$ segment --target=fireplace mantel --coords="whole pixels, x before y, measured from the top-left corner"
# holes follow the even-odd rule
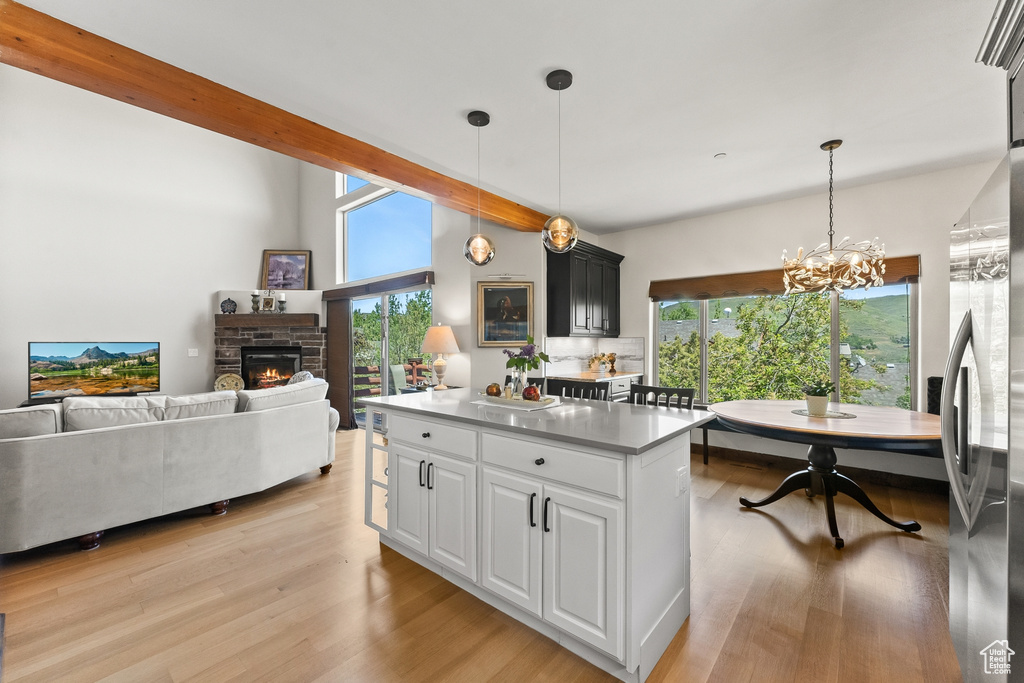
[[[241,328],[264,327],[319,327],[319,315],[315,313],[259,313],[255,314],[215,314],[215,327],[236,327]]]

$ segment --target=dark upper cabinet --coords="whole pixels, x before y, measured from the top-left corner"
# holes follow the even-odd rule
[[[547,336],[572,336],[617,337],[620,331],[619,316],[619,271],[623,256],[584,242],[580,242],[566,254],[547,253],[547,316]]]

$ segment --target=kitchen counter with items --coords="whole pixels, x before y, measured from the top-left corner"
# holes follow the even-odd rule
[[[712,417],[706,412],[562,398],[547,406],[527,411],[489,399],[476,389],[360,399],[367,409],[365,522],[379,533],[381,542],[624,681],[644,681],[689,614],[689,432]]]
[[[622,372],[624,371],[612,372],[585,371],[577,373],[561,373],[549,376],[549,378],[577,381],[602,382],[608,382],[617,379],[623,379],[625,378],[638,380],[643,377],[643,372]]]
[[[581,382],[608,383],[608,400],[620,402],[628,400],[631,383],[642,383],[643,373],[622,371],[612,372],[583,371],[576,373],[558,373],[547,377],[548,383],[548,393],[559,394],[557,383],[561,380]]]

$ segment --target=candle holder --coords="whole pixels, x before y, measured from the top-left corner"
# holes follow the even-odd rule
[[[260,295],[255,293],[251,295],[252,301],[252,312],[255,314],[259,313],[259,303]]]
[[[278,313],[282,313],[281,314],[285,313],[286,307],[286,303],[288,303],[284,300],[279,299],[277,302]]]

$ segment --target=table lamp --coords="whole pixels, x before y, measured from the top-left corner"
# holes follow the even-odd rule
[[[437,382],[436,389],[446,389],[444,379],[447,363],[445,359],[445,354],[458,353],[459,349],[451,327],[439,324],[428,328],[421,348],[422,352],[438,355],[433,362],[433,369]]]

